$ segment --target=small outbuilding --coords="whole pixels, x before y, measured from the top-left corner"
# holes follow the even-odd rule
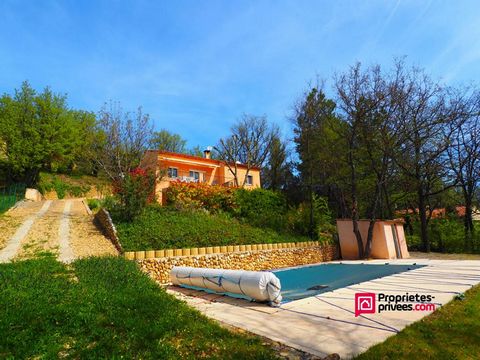
[[[396,259],[409,258],[409,254],[406,241],[402,220],[379,220],[374,224],[371,253],[370,257],[378,259]],[[356,237],[353,231],[353,223],[351,219],[337,219],[337,227],[342,258],[351,260],[358,259],[358,247]],[[362,236],[364,246],[365,246],[370,222],[369,220],[358,220],[359,229]]]

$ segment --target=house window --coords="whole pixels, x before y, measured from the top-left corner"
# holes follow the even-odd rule
[[[246,180],[247,185],[253,185],[253,177],[252,175],[248,175],[247,178],[247,182]]]
[[[200,172],[196,171],[190,171],[190,173],[189,173],[191,178],[193,178],[195,182],[198,182],[200,179]]]
[[[178,169],[176,168],[169,167],[168,170],[168,177],[171,178],[177,178],[178,176]]]

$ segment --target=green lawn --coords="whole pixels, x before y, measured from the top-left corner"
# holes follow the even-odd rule
[[[0,358],[87,358],[190,359],[204,358],[229,359],[274,359],[273,351],[263,346],[258,339],[229,332],[168,294],[137,269],[135,263],[116,258],[93,258],[76,261],[68,267],[58,262],[51,256],[44,256],[37,259],[0,265]]]
[[[127,251],[146,250],[156,250],[174,248],[203,247],[209,246],[230,245],[308,241],[308,238],[283,235],[271,229],[254,227],[241,222],[227,215],[214,215],[199,211],[179,211],[173,208],[153,205],[146,208],[143,214],[131,223],[118,221],[114,219],[123,248]]]
[[[446,305],[420,321],[409,326],[396,335],[388,339],[384,342],[371,348],[357,358],[362,360],[369,359],[449,359],[478,359],[480,355],[480,285],[466,292],[464,301],[455,300]]]

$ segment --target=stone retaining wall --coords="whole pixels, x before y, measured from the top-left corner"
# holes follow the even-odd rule
[[[94,219],[96,225],[100,227],[105,236],[110,240],[117,250],[121,253],[123,253],[123,250],[120,241],[118,237],[116,228],[114,224],[108,211],[102,208],[95,214]]]
[[[185,266],[232,269],[254,270],[252,271],[267,270],[310,264],[334,260],[338,258],[337,250],[336,246],[330,245],[326,246],[316,245],[312,246],[264,250],[247,251],[189,256],[179,256],[156,258],[137,260],[142,270],[149,274],[153,279],[163,284],[170,282],[169,274],[173,266]]]

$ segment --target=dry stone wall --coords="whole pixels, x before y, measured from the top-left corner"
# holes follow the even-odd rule
[[[102,208],[95,215],[94,220],[97,226],[99,226],[104,234],[112,243],[121,254],[123,251],[117,232],[116,228],[114,224],[108,211]]]
[[[180,256],[173,256],[157,258],[136,259],[142,270],[149,274],[149,276],[160,283],[165,284],[170,282],[169,274],[171,269],[175,266],[184,266],[201,267],[258,271],[275,269],[316,263],[334,260],[338,258],[338,254],[336,246],[331,245],[325,246],[315,244],[307,247],[301,247],[247,251],[231,252],[200,255]]]

